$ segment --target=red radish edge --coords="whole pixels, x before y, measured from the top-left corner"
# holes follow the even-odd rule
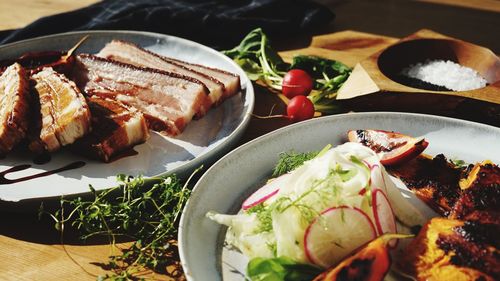
[[[309,252],[308,249],[306,236],[307,238],[313,224],[318,220],[320,216],[326,213],[336,209],[352,209],[357,211],[367,219],[372,230],[373,236],[373,237],[377,237],[377,232],[373,223],[369,216],[363,211],[360,209],[356,207],[351,207],[343,205],[341,206],[328,208],[320,213],[308,226],[305,232],[303,240],[304,247],[304,251],[308,260],[312,263],[316,265],[318,264],[313,258]]]
[[[396,234],[397,232],[397,226],[396,224],[394,212],[388,198],[382,190],[378,188],[377,188],[373,190],[372,197],[372,206],[374,217],[375,223],[377,230],[379,236],[384,234],[378,213],[377,202],[377,195],[380,194],[383,196],[386,201],[392,215],[391,217],[391,221],[394,226],[394,230]],[[389,246],[392,248],[396,247],[398,243],[398,239],[389,242]]]
[[[256,191],[245,200],[242,205],[242,209],[245,210],[246,210],[259,204],[266,201],[268,199],[272,197],[279,192],[280,189],[278,187],[277,189],[266,195],[257,200],[250,203],[247,203],[247,201],[249,201],[260,189]]]
[[[369,169],[370,167],[370,180],[369,178],[368,183],[371,187],[372,185],[373,170],[377,167],[380,167],[378,166],[380,165],[376,164],[371,165],[367,162],[365,162],[368,167]],[[362,195],[365,193],[363,191],[363,194],[359,194]],[[382,169],[381,172],[382,174]],[[383,176],[382,177],[383,179]]]
[[[423,152],[427,147],[429,143],[424,139],[420,141],[415,143],[410,143],[405,146],[415,146],[415,149],[407,149],[401,154],[397,155],[394,157],[387,159],[381,159],[380,162],[384,165],[388,165],[388,166],[404,162],[413,158],[417,156]]]
[[[372,169],[372,165],[367,161],[366,160],[362,160],[363,163],[371,170]],[[377,165],[376,163],[375,165]]]
[[[387,191],[387,185],[385,179],[385,177],[383,173],[382,167],[377,164],[374,164],[371,169],[370,171],[371,175],[370,176],[370,187],[371,185],[371,179],[373,171],[375,168],[379,168],[380,169],[380,173],[382,180],[383,184],[383,188],[384,187],[382,191],[388,192]],[[372,188],[372,192],[373,191],[378,188]]]

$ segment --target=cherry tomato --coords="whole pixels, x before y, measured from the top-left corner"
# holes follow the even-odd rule
[[[306,72],[300,69],[293,69],[285,74],[282,84],[282,92],[286,97],[291,98],[299,95],[306,96],[310,93],[313,87],[313,80],[310,75]]]
[[[314,116],[314,105],[306,96],[300,95],[292,98],[287,106],[287,115],[289,119],[293,122],[297,122],[305,120],[310,119]]]

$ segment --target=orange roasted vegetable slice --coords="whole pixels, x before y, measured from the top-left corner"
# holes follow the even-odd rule
[[[412,236],[407,235],[393,234],[385,234],[372,241],[360,248],[351,256],[347,258],[335,267],[324,272],[315,278],[314,281],[334,281],[338,280],[347,281],[379,281],[383,280],[389,270],[391,265],[391,261],[388,244],[392,239],[401,238],[407,238]]]

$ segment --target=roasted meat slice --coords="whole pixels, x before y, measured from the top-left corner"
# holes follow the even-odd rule
[[[52,152],[57,150],[61,147],[72,143],[86,134],[90,131],[90,112],[84,97],[74,83],[61,74],[55,72],[50,66],[32,76],[34,83],[34,97],[36,106],[39,106],[39,115],[35,117],[32,135],[33,140],[30,144],[30,149],[35,152],[39,153],[45,151]]]
[[[459,184],[461,189],[464,190],[480,186],[494,186],[500,184],[500,167],[490,161],[486,160],[481,163],[477,163],[475,166],[470,165],[464,173],[464,177],[460,180]]]
[[[149,133],[145,119],[141,113],[134,109],[126,106],[120,102],[110,99],[104,99],[97,96],[88,97],[87,101],[92,115],[92,132],[74,143],[71,148],[75,152],[101,160],[105,162],[109,162],[116,155],[131,148],[137,144],[145,142],[149,137]]]
[[[461,191],[459,185],[459,181],[461,177],[462,169],[456,166],[447,160],[444,155],[440,154],[432,158],[426,155],[422,155],[402,165],[387,167],[388,172],[392,175],[402,180],[410,190],[412,190],[419,198],[425,202],[437,212],[444,216],[448,215],[460,195]]]
[[[225,90],[224,94],[224,98],[228,98],[234,95],[239,91],[241,87],[240,82],[240,77],[237,75],[220,69],[208,67],[203,65],[191,63],[184,61],[171,58],[167,57],[163,57],[168,61],[179,64],[191,69],[208,75],[218,80],[224,84]]]
[[[434,218],[423,227],[418,235],[410,244],[398,265],[407,273],[413,276],[418,280],[440,280],[444,281],[449,280],[453,281],[462,280],[483,280],[487,281],[500,280],[500,260],[499,256],[500,236],[500,225],[456,220],[441,218]]]
[[[222,100],[225,88],[221,82],[215,78],[204,73],[199,72],[177,62],[169,60],[162,56],[144,49],[134,44],[127,42],[118,40],[114,40],[108,44],[96,55],[98,56],[141,67],[147,67],[175,73],[195,78],[202,82],[209,90],[210,103],[208,107],[212,104],[219,104]]]
[[[460,186],[462,190],[459,198],[452,209],[449,217],[455,219],[479,221],[482,223],[495,223],[500,225],[500,167],[486,160],[485,162],[476,164],[466,172],[466,177],[460,180]]]
[[[7,153],[21,140],[25,137],[28,129],[29,115],[29,84],[27,75],[24,70],[19,64],[15,63],[7,68],[0,77],[0,155],[3,155]]]
[[[89,96],[96,95],[113,98],[137,109],[145,115],[149,128],[170,135],[178,135],[192,119],[196,115],[202,116],[205,112],[203,107],[208,99],[208,90],[200,81],[193,78],[149,68],[142,68],[87,54],[81,54],[76,57],[72,76],[81,89]]]
[[[479,186],[465,190],[461,194],[459,198],[453,207],[448,218],[478,221],[482,223],[491,223],[500,224],[500,183],[495,186]]]
[[[53,63],[59,60],[64,54],[64,52],[58,51],[44,51],[40,52],[30,52],[22,54],[20,57],[13,59],[0,60],[0,70],[2,71],[6,69],[6,68],[14,63],[18,63],[26,70],[30,71]]]

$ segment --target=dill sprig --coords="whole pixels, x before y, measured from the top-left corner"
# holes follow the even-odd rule
[[[272,176],[275,177],[285,174],[297,168],[307,161],[317,156],[319,152],[316,151],[304,153],[299,153],[292,151],[284,152],[280,153],[278,162],[274,168]]]
[[[129,247],[122,249],[118,255],[111,256],[107,264],[101,265],[105,268],[111,270],[112,274],[98,277],[98,280],[141,280],[138,276],[146,272],[155,272],[170,275],[175,278],[182,277],[182,271],[177,264],[175,272],[167,272],[167,266],[175,265],[177,253],[176,241],[178,221],[183,208],[189,197],[191,192],[187,187],[189,180],[184,184],[174,175],[163,177],[146,178],[117,175],[119,185],[104,191],[97,191],[90,186],[92,198],[88,199],[77,198],[72,200],[61,199],[61,209],[51,216],[56,222],[56,226],[62,233],[65,223],[69,223],[80,232],[80,238],[85,240],[96,236],[107,237],[113,247],[119,237],[133,242]],[[65,216],[65,208],[71,209],[70,215]]]
[[[271,213],[273,213],[269,210],[261,203],[248,209],[247,212],[248,214],[255,213],[260,223],[260,225],[257,231],[257,233],[265,232],[269,232],[273,230],[272,224],[272,220]]]

